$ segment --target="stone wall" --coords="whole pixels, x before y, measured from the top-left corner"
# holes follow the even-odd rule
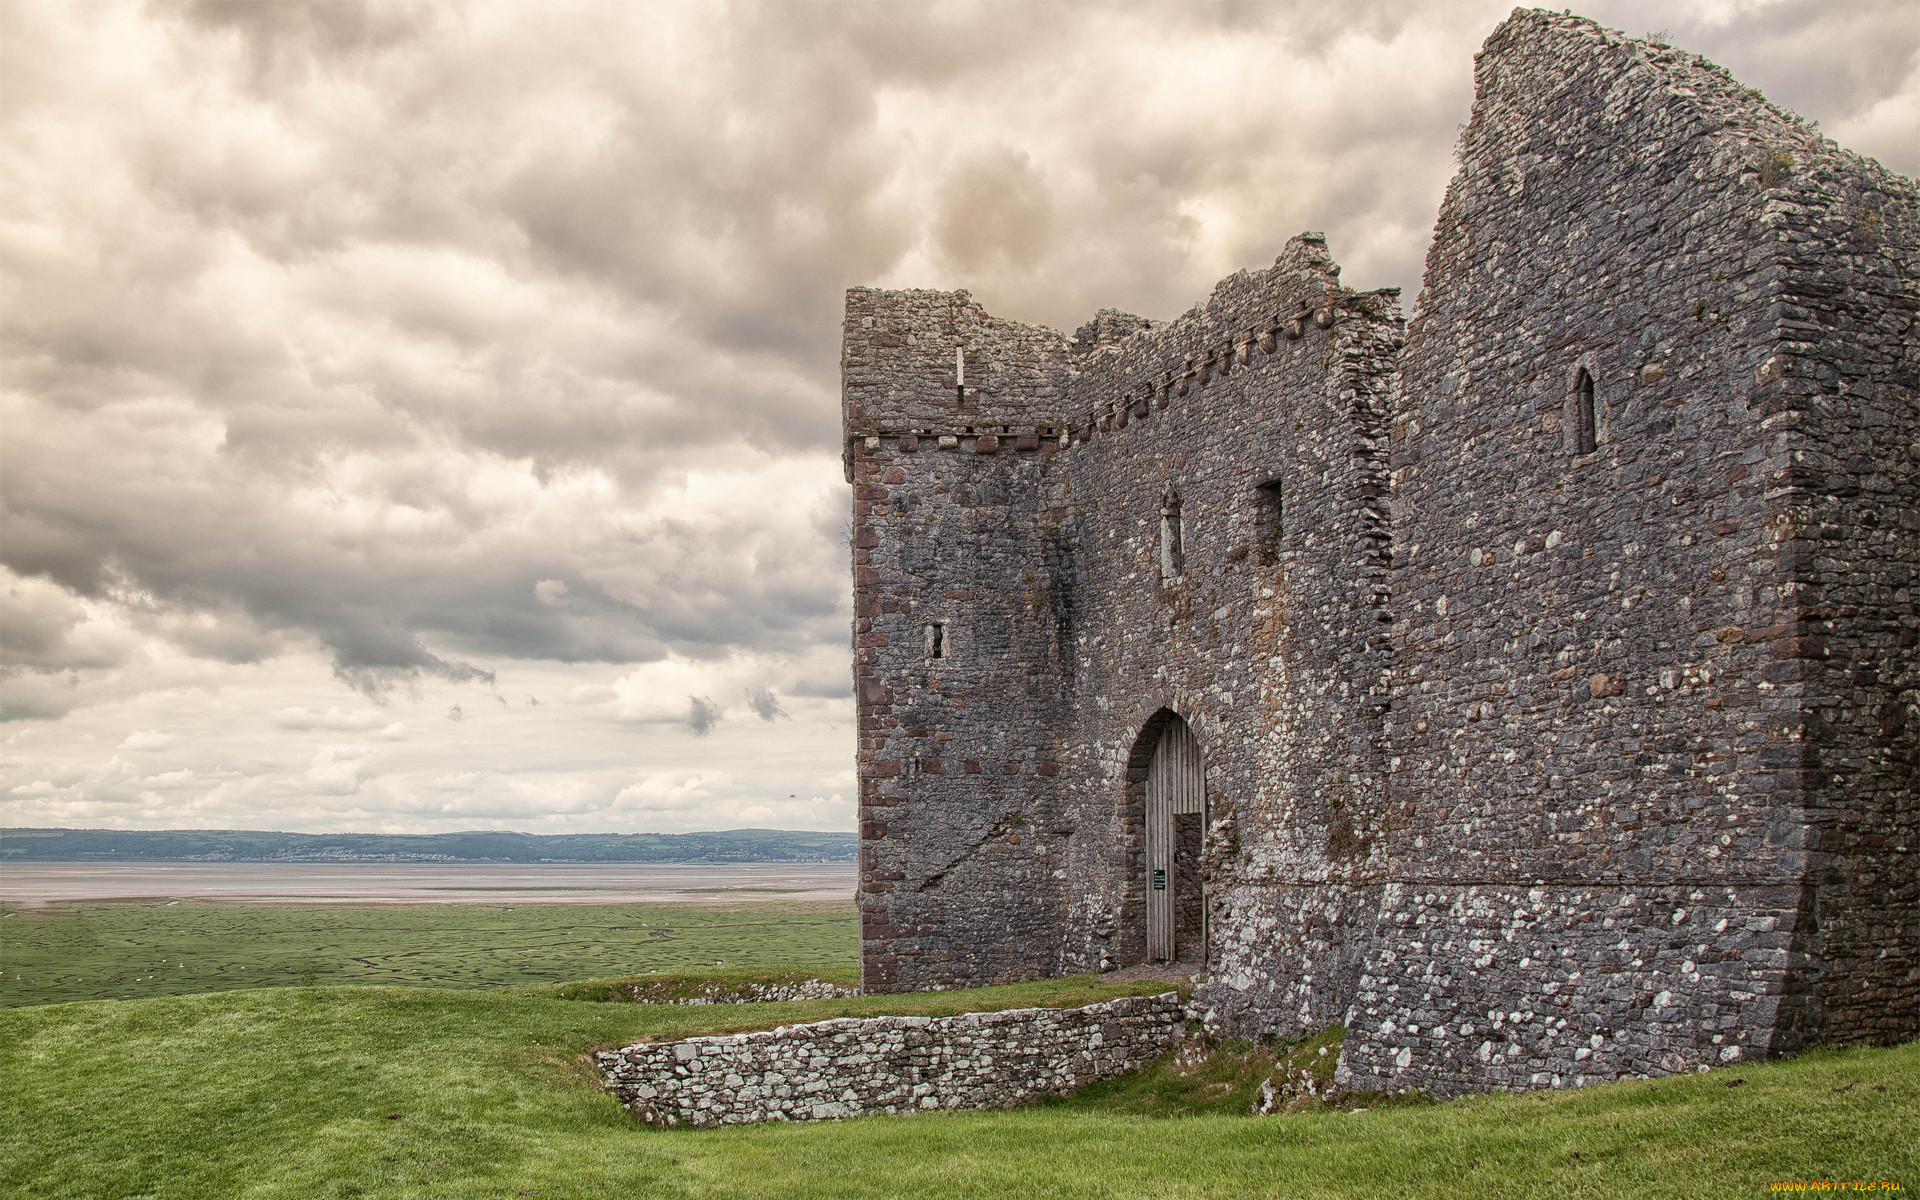
[[[988,317],[962,293],[849,293],[846,370],[848,475],[855,482],[856,676],[861,717],[863,986],[875,991],[1125,966],[1144,956],[1143,778],[1159,730],[1184,719],[1204,752],[1207,812],[1178,859],[1183,943],[1204,948],[1208,1024],[1238,1035],[1289,1034],[1345,1018],[1348,1087],[1453,1091],[1577,1082],[1776,1054],[1819,1039],[1890,1040],[1920,1032],[1920,603],[1920,197],[1913,184],[1837,147],[1700,57],[1563,15],[1519,9],[1489,37],[1415,316],[1403,326],[1394,295],[1348,292],[1318,235],[1296,237],[1272,268],[1224,279],[1206,304],[1167,324],[1104,310],[1072,337]],[[951,657],[936,663],[927,637],[937,622]]]
[[[598,1063],[624,1106],[650,1124],[703,1127],[771,1120],[821,1120],[879,1113],[1010,1107],[1141,1068],[1182,1038],[1186,1015],[1177,992],[1151,997],[1128,997],[1074,1009],[1033,1008],[942,1017],[846,1018],[749,1033],[640,1044],[597,1054]]]

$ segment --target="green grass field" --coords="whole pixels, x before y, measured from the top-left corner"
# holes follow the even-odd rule
[[[497,987],[662,970],[775,963],[852,967],[857,953],[857,918],[850,901],[770,901],[753,903],[442,905],[249,905],[202,903],[75,903],[47,908],[6,908],[0,918],[0,1006],[18,1006],[92,999],[141,998],[267,986],[389,984],[459,988]]]
[[[656,1036],[878,1012],[935,1013],[1029,1002],[1081,1003],[1132,988],[1081,980],[925,996],[699,1008],[559,999],[558,989],[278,988],[132,1001],[87,1002],[0,1011],[0,1188],[8,1197],[904,1197],[1268,1197],[1755,1196],[1775,1180],[1919,1180],[1920,1048],[1813,1053],[1797,1060],[1650,1083],[1349,1113],[1339,1109],[1272,1117],[1197,1112],[1175,1117],[1142,1115],[1141,1098],[1168,1085],[1140,1080],[1054,1104],[1006,1112],[863,1118],[842,1123],[660,1132],[634,1122],[595,1083],[588,1050]]]
[[[295,907],[85,905],[66,916],[0,918],[8,965],[33,963],[35,987],[108,984],[148,989],[146,998],[33,1004],[0,1010],[0,1196],[25,1198],[380,1197],[1160,1197],[1188,1200],[1264,1197],[1753,1196],[1775,1181],[1885,1181],[1920,1187],[1920,1046],[1813,1053],[1787,1062],[1579,1091],[1367,1108],[1296,1101],[1289,1116],[1249,1116],[1260,1082],[1277,1064],[1325,1080],[1339,1031],[1289,1046],[1189,1046],[1148,1071],[1033,1107],[1006,1112],[875,1117],[830,1124],[657,1131],[632,1120],[598,1085],[589,1052],[643,1038],[744,1029],[845,1015],[944,1013],[1027,1004],[1075,1004],[1164,986],[1079,979],[929,995],[700,1007],[608,1001],[633,992],[621,978],[578,979],[595,971],[636,977],[648,996],[698,991],[672,968],[696,966],[722,983],[795,973],[850,980],[853,932],[847,905],[792,903],[715,906]],[[344,986],[360,957],[372,979],[413,977],[436,986]],[[343,986],[285,986],[307,970]],[[561,974],[574,982],[491,987]],[[163,958],[186,963],[171,975],[147,965]]]

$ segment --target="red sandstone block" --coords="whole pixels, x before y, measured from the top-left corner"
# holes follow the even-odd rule
[[[858,548],[873,548],[879,546],[878,532],[870,527],[863,527],[856,531],[854,545]]]
[[[984,434],[977,438],[975,447],[976,453],[989,454],[996,452],[1000,442],[996,435]]]
[[[890,484],[906,483],[906,473],[902,467],[891,467],[884,473],[883,482]]]
[[[1002,773],[1006,775],[1018,775],[1020,768],[1020,763],[1017,761],[1009,761],[1002,764]]]
[[[926,774],[944,774],[945,770],[941,759],[934,757],[920,758],[920,769]]]
[[[977,760],[965,760],[963,765],[965,773],[972,774],[978,774],[982,772],[981,763]]]
[[[1775,659],[1815,659],[1828,657],[1827,643],[1823,638],[1813,637],[1791,637],[1774,640],[1770,646],[1770,654]]]
[[[1037,774],[1044,776],[1054,776],[1058,774],[1058,763],[1043,760],[1038,762],[1036,766]]]
[[[1029,451],[1036,450],[1039,445],[1038,435],[1033,434],[1020,434],[1015,439],[1014,448],[1018,451]]]
[[[874,760],[861,766],[860,775],[872,778],[885,778],[898,776],[900,763],[894,760]]]

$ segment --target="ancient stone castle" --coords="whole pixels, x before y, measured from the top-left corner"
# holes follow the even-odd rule
[[[1320,236],[1295,237],[1273,267],[1224,279],[1204,306],[1165,324],[1104,310],[1073,336],[989,316],[963,292],[851,290],[843,360],[846,471],[853,485],[864,987],[878,992],[973,985],[1165,960],[1194,964],[1210,1025],[1243,1036],[1347,1025],[1342,1078],[1350,1087],[1458,1091],[1572,1084],[1768,1056],[1816,1041],[1890,1041],[1920,1033],[1920,328],[1920,199],[1913,182],[1840,148],[1699,57],[1560,15],[1521,9],[1492,34],[1477,62],[1477,96],[1410,321],[1392,291],[1347,291]]]

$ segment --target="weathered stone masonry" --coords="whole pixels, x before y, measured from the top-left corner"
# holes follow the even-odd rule
[[[848,474],[855,486],[856,686],[860,717],[864,985],[874,991],[997,982],[1140,961],[1144,944],[1143,781],[1161,728],[1185,720],[1205,755],[1206,813],[1183,823],[1173,880],[1183,958],[1204,955],[1211,1022],[1248,1035],[1348,1022],[1343,1078],[1354,1086],[1456,1090],[1579,1082],[1777,1053],[1817,1039],[1887,1041],[1920,1032],[1920,805],[1920,602],[1920,201],[1912,182],[1834,146],[1703,59],[1564,16],[1519,10],[1490,37],[1415,315],[1403,325],[1395,293],[1349,293],[1316,235],[1297,237],[1271,269],[1224,280],[1205,305],[1165,325],[1105,311],[1073,336],[992,318],[962,293],[851,291],[843,363]]]
[[[598,1062],[624,1107],[654,1124],[703,1127],[771,1120],[811,1120],[938,1109],[1010,1107],[1048,1094],[1061,1094],[1144,1066],[1183,1037],[1186,1015],[1177,991],[1154,997],[1128,997],[1073,1009],[1032,1008],[944,1017],[845,1018],[758,1032],[639,1044],[598,1054]]]

